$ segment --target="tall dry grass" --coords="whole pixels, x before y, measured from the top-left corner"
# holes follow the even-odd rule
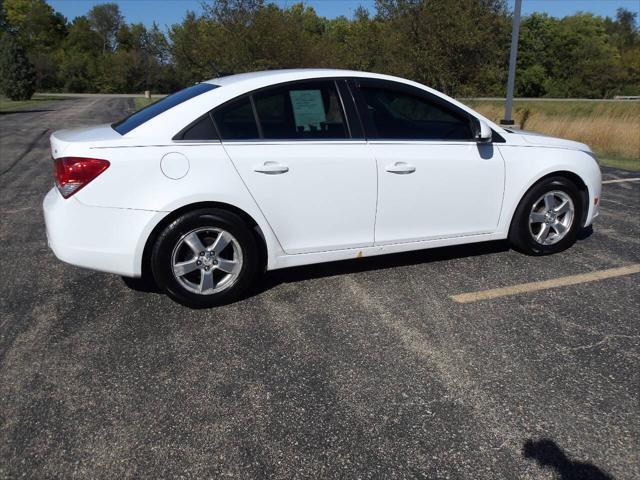
[[[640,102],[632,102],[622,105],[618,102],[542,102],[529,101],[514,105],[514,119],[523,129],[582,142],[588,144],[598,156],[625,158],[640,161]],[[504,111],[501,103],[489,101],[467,102],[473,108],[492,120],[497,121],[503,117]]]

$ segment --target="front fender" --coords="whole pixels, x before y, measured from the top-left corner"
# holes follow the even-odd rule
[[[523,197],[529,189],[543,178],[551,174],[567,172],[576,176],[582,181],[587,190],[588,202],[588,209],[583,226],[589,226],[598,213],[598,206],[594,204],[594,199],[601,196],[601,173],[598,165],[593,155],[583,151],[555,148],[500,145],[499,148],[505,160],[505,201],[499,224],[499,230],[506,238],[515,210]]]

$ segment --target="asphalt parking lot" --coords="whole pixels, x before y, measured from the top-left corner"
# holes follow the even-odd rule
[[[0,478],[462,478],[611,478],[640,478],[640,290],[640,274],[630,273],[605,279],[460,303],[451,296],[640,264],[640,181],[604,184],[601,219],[572,249],[553,257],[526,257],[499,243],[464,246],[271,272],[245,300],[213,310],[190,310],[122,278],[72,267],[57,261],[46,245],[40,202],[52,183],[48,135],[58,128],[117,120],[134,106],[129,98],[93,98],[58,101],[38,111],[0,114],[0,241],[2,246],[0,288]],[[639,177],[638,173],[603,168],[605,180]]]

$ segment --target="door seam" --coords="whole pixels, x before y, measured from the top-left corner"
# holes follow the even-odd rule
[[[376,180],[376,202],[374,215],[373,234],[373,241],[372,246],[375,246],[376,242],[376,230],[378,214],[379,202],[379,172],[378,161],[375,155],[374,150],[368,140],[366,142],[368,150],[369,150],[375,166]]]
[[[244,179],[238,170],[236,165],[228,151],[226,149],[224,142],[221,142],[224,151],[245,188],[248,193],[252,199],[257,208],[260,212],[266,223],[269,227],[280,248],[283,253],[287,254],[282,245],[280,240],[277,235],[274,229],[251,191],[246,183]]]

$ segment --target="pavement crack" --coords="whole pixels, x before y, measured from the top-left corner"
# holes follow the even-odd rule
[[[7,210],[0,210],[1,214],[12,214],[19,213],[30,210],[36,210],[36,206],[26,206],[28,207],[23,207],[15,209]]]
[[[584,345],[570,348],[570,350],[585,350],[597,347],[598,346],[603,345],[607,343],[611,340],[617,338],[640,339],[640,335],[633,335],[613,334],[609,334],[611,335],[606,335],[599,341],[588,345]]]

